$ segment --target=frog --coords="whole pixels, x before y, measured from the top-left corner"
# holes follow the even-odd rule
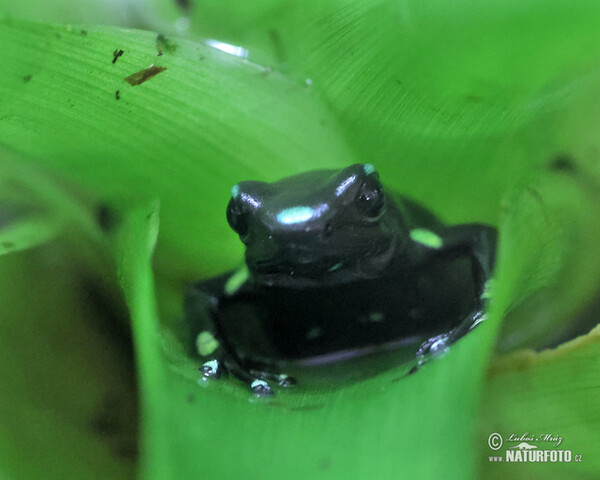
[[[256,396],[272,396],[276,389],[300,385],[334,386],[367,378],[392,368],[402,368],[405,374],[413,374],[425,358],[446,349],[483,320],[486,288],[493,273],[497,238],[495,227],[481,223],[447,225],[421,204],[384,186],[374,165],[364,163],[341,168],[310,171],[271,182],[248,180],[233,185],[225,216],[230,227],[245,246],[245,263],[241,268],[189,284],[185,296],[185,311],[194,350],[201,360],[201,380],[212,381],[229,374],[245,384]]]

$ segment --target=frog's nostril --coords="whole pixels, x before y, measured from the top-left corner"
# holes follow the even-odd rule
[[[227,208],[227,212],[226,214],[227,220],[230,226],[235,232],[241,236],[247,235],[248,229],[247,217],[236,198],[231,198]]]

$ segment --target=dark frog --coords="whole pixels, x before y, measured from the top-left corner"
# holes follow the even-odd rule
[[[403,197],[386,193],[373,166],[358,164],[339,171],[315,171],[294,176],[272,183],[246,181],[233,186],[226,219],[246,247],[246,266],[240,270],[191,285],[186,296],[186,315],[193,332],[196,350],[206,360],[201,370],[205,377],[217,377],[227,371],[249,385],[256,394],[271,394],[273,385],[336,383],[364,378],[393,366],[404,366],[408,372],[430,355],[446,348],[473,327],[482,316],[484,286],[492,271],[497,231],[491,227],[477,224],[446,226],[426,209]]]

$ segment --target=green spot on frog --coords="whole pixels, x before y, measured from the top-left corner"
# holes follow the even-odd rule
[[[198,353],[202,356],[208,356],[212,354],[219,347],[219,343],[214,337],[212,333],[208,331],[202,331],[197,337],[196,342],[196,346]]]
[[[423,245],[433,249],[440,249],[443,245],[443,240],[440,236],[433,232],[425,229],[418,228],[410,231],[409,235],[412,240]]]
[[[248,269],[245,267],[238,269],[233,275],[231,275],[225,284],[224,290],[227,295],[232,295],[236,293],[243,284],[247,281],[249,274]]]

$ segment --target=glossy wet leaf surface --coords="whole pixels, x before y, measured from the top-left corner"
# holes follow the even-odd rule
[[[57,264],[72,262],[86,271],[98,271],[108,284],[121,289],[130,314],[136,351],[141,412],[140,471],[144,478],[396,478],[465,478],[503,476],[488,460],[487,436],[493,431],[552,430],[589,457],[597,450],[598,382],[593,373],[598,361],[593,335],[547,361],[485,371],[502,317],[507,317],[500,340],[512,348],[544,345],[589,306],[598,289],[598,167],[599,8],[591,2],[571,6],[558,3],[488,5],[375,1],[335,2],[274,2],[193,2],[188,31],[181,28],[186,8],[179,2],[134,2],[127,25],[151,27],[157,33],[93,25],[118,22],[114,13],[95,15],[100,3],[90,2],[89,16],[64,13],[64,22],[86,22],[81,27],[35,24],[13,18],[32,15],[0,1],[0,10],[13,16],[0,22],[4,69],[0,77],[0,141],[23,166],[43,166],[54,173],[41,183],[69,194],[31,197],[35,206],[58,205],[66,224],[85,233],[94,253],[58,256]],[[393,371],[338,390],[283,393],[271,401],[255,400],[236,382],[198,383],[198,360],[186,354],[181,344],[187,333],[181,310],[184,283],[231,268],[241,263],[241,246],[225,224],[224,211],[231,185],[243,179],[271,180],[300,171],[367,161],[376,165],[388,187],[414,196],[451,222],[484,221],[500,227],[501,245],[488,320],[419,373],[400,382]],[[79,403],[58,415],[44,415],[57,437],[48,440],[33,428],[38,409],[61,404],[58,396],[30,394],[36,378],[17,376],[16,358],[64,395],[94,403],[97,382],[110,386],[129,363],[115,352],[106,353],[110,367],[79,374],[60,361],[61,348],[41,364],[82,382],[76,385],[45,377],[36,357],[42,346],[70,336],[81,316],[69,313],[79,301],[61,290],[46,298],[34,269],[31,278],[14,255],[2,256],[4,286],[24,314],[1,317],[4,332],[15,331],[1,371],[12,393],[0,419],[1,445],[9,460],[0,466],[16,479],[45,470],[52,477],[124,478],[132,475],[132,465],[108,454],[110,441],[82,433]],[[35,437],[48,453],[37,464],[27,463],[13,446]],[[73,445],[98,455],[88,462],[69,461],[70,470],[62,470],[56,459]],[[552,475],[593,475],[598,465],[592,459],[551,471]],[[247,58],[236,57],[209,46],[204,37],[247,48]],[[105,345],[84,333],[88,349],[71,351],[77,364]],[[145,70],[162,71],[133,86],[126,79]],[[16,410],[30,420],[19,428],[7,420]],[[89,215],[78,209],[72,189],[81,190]],[[29,248],[45,240],[42,229],[34,228],[35,238],[22,243]],[[535,466],[517,466],[510,474],[538,474]],[[39,10],[36,20],[57,21]],[[51,328],[60,319],[65,322],[65,332]],[[28,318],[33,326],[21,329],[19,318]],[[104,211],[99,234],[93,224]],[[35,329],[42,317],[52,324]],[[117,403],[132,402],[131,392]],[[93,259],[106,256],[110,266]],[[18,255],[38,255],[37,248]],[[534,328],[519,328],[534,319]]]

